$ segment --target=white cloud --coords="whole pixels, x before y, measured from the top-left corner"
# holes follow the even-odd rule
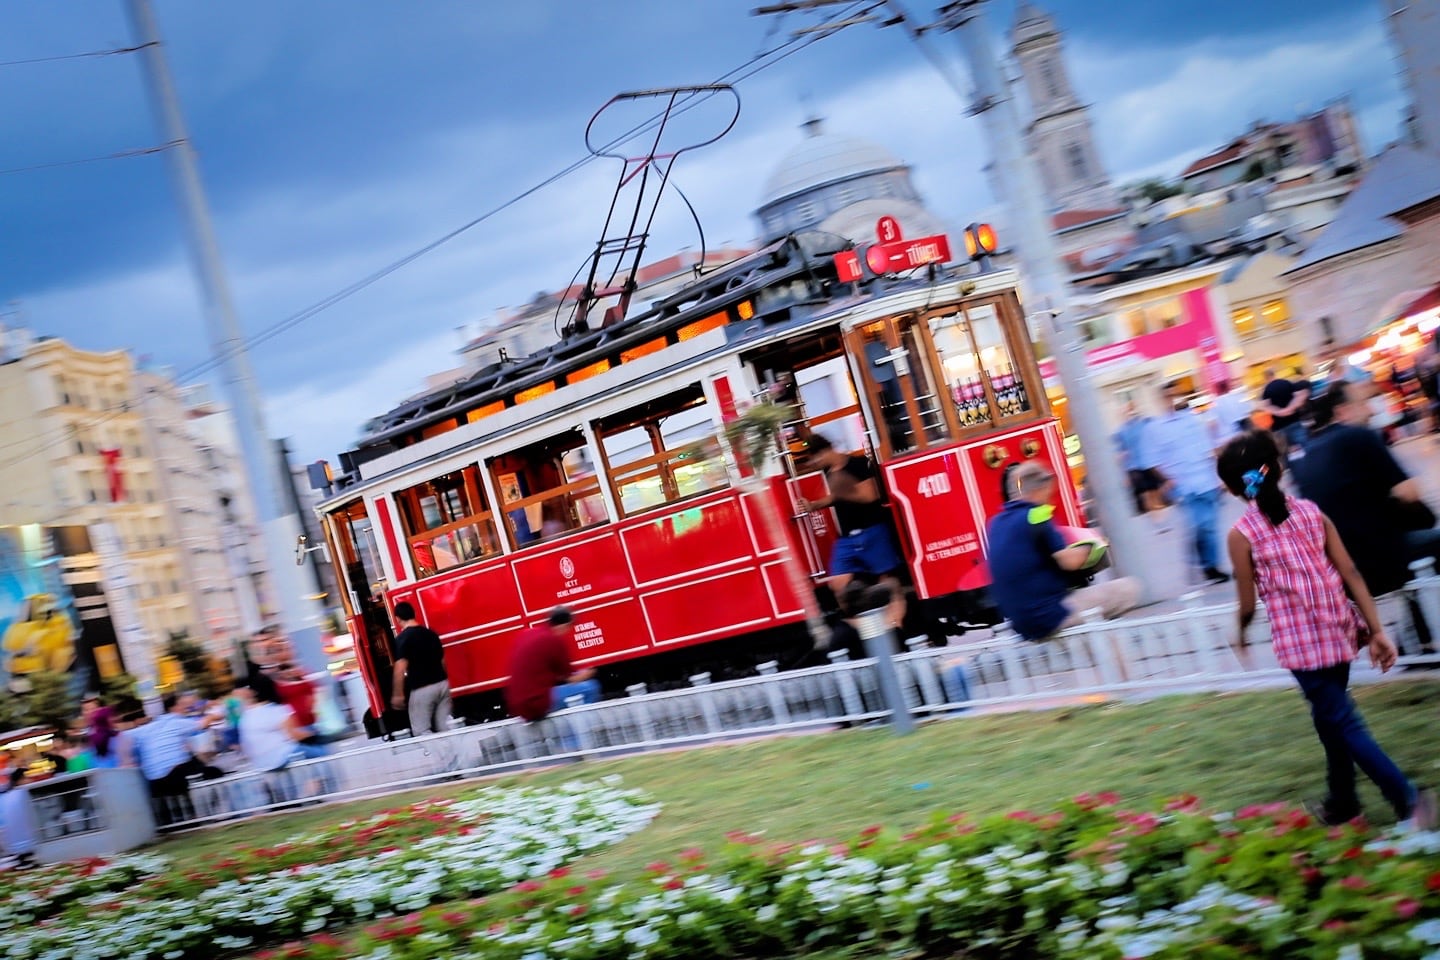
[[[1255,49],[1225,47],[1209,40],[1161,51],[1140,50],[1130,54],[1080,47],[1075,50],[1073,73],[1082,92],[1092,97],[1101,151],[1120,181],[1144,172],[1156,173],[1159,162],[1178,163],[1168,174],[1177,176],[1184,163],[1228,142],[1258,120],[1285,120],[1358,90],[1393,89],[1386,77],[1391,59],[1387,40],[1378,20],[1360,29],[1327,39],[1306,39]],[[1394,97],[1384,96],[1382,104],[1364,111],[1372,151],[1394,134],[1393,122],[1387,134],[1381,118],[1394,107]]]

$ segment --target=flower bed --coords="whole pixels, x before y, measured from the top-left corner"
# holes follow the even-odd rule
[[[1023,812],[975,823],[962,816],[937,819],[910,835],[873,827],[850,839],[776,847],[739,833],[713,862],[696,849],[650,867],[644,880],[623,884],[566,866],[567,860],[644,827],[656,809],[613,788],[573,786],[560,791],[484,791],[472,799],[407,808],[220,862],[206,875],[166,876],[157,858],[132,858],[0,878],[0,893],[11,907],[24,900],[31,918],[0,921],[0,958],[198,958],[249,954],[257,960],[414,960],[434,958],[787,958],[869,942],[875,955],[962,956],[969,960],[1096,960],[1266,958],[1419,960],[1440,957],[1440,834],[1385,838],[1362,826],[1322,829],[1300,812],[1276,806],[1207,815],[1188,797],[1155,812],[1125,811],[1114,796],[1082,797],[1043,817]]]
[[[21,903],[0,920],[0,957],[91,960],[107,958],[209,958],[270,942],[491,892],[556,869],[571,858],[612,843],[647,825],[657,808],[613,786],[572,785],[556,790],[483,790],[471,798],[395,811],[265,850],[247,851],[216,864],[210,872],[167,874],[159,858],[118,858],[113,862],[22,873],[0,883],[7,904]]]
[[[489,899],[427,910],[374,924],[340,941],[328,937],[257,954],[257,960],[407,960],[423,958],[598,958],[795,957],[816,951],[872,942],[874,956],[962,956],[968,960],[1131,960],[1135,958],[1303,958],[1309,960],[1440,958],[1440,834],[1386,839],[1359,827],[1321,829],[1298,811],[1275,807],[1245,809],[1231,816],[1201,814],[1190,797],[1154,814],[1125,811],[1111,797],[1085,798],[1050,816],[1018,813],[977,824],[953,817],[903,837],[875,827],[850,840],[766,849],[756,838],[740,836],[715,863],[690,850],[672,864],[654,863],[646,880],[620,886],[560,869]]]

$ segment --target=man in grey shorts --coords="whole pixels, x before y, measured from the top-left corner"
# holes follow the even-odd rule
[[[396,639],[392,704],[396,710],[405,709],[408,692],[408,712],[412,736],[420,736],[445,730],[451,717],[452,703],[442,644],[438,634],[417,622],[414,607],[408,601],[402,601],[393,608],[396,622],[401,629]]]

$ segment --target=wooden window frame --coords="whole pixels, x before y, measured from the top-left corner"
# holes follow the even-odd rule
[[[674,465],[689,446],[667,449],[658,419],[684,410],[702,406],[708,414],[714,414],[702,388],[699,402],[655,417],[640,417],[603,429],[599,420],[592,423],[597,442],[600,462],[617,514],[623,519],[730,488],[729,476],[725,485],[682,496],[674,472]],[[610,461],[605,441],[628,431],[643,428],[649,440],[652,452],[649,456],[630,461],[617,468]],[[641,479],[649,475],[659,475],[665,500],[629,511],[625,508],[622,493],[623,481]]]
[[[495,527],[494,509],[489,504],[479,480],[479,464],[469,463],[393,493],[405,539],[418,579],[425,579],[453,569],[493,558],[503,553]],[[437,569],[422,573],[425,568],[416,552],[418,544],[428,545],[436,539],[456,532],[465,528],[474,528],[482,550],[479,555],[462,561],[444,570]],[[486,509],[455,519],[449,519],[450,512],[442,492],[433,487],[436,480],[456,473],[461,475],[463,488],[470,505],[480,505]],[[425,523],[420,494],[416,492],[419,487],[430,487],[430,495],[435,495],[445,521],[437,526],[412,529],[412,518],[418,524]],[[483,527],[488,524],[492,534],[489,538],[483,535]],[[494,541],[495,549],[486,549],[486,543]]]

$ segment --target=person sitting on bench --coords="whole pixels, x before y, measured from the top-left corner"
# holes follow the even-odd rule
[[[1052,518],[1055,477],[1044,465],[1030,460],[1016,468],[1008,478],[1009,501],[989,522],[988,533],[992,596],[1000,612],[1026,640],[1042,640],[1067,627],[1076,625],[1085,610],[1098,607],[1106,618],[1115,617],[1137,605],[1143,588],[1135,578],[1119,578],[1074,589],[1074,574],[1090,567],[1104,553],[1104,544],[1092,539],[1068,545]]]

